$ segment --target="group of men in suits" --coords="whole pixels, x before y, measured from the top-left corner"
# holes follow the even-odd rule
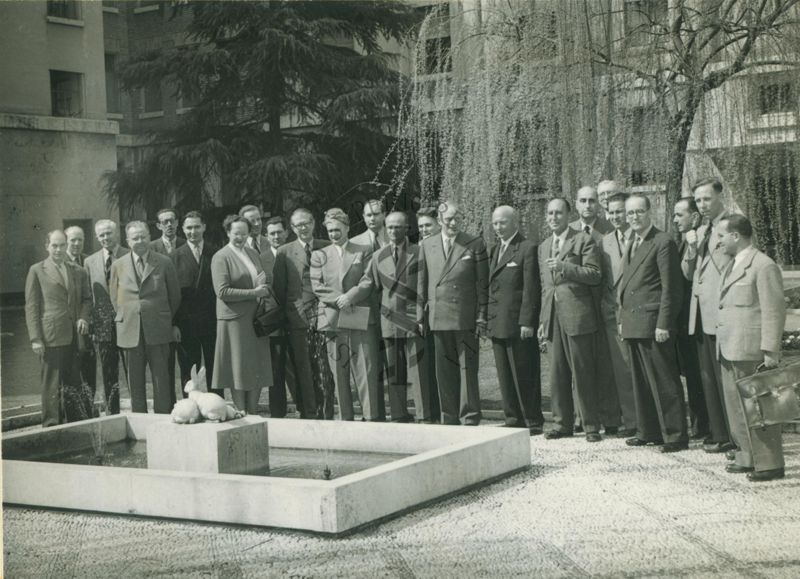
[[[681,373],[686,378],[693,436],[703,439],[706,452],[729,452],[730,472],[748,472],[753,481],[784,476],[779,429],[748,430],[734,381],[755,371],[758,364],[774,367],[779,361],[784,312],[780,271],[770,259],[752,247],[752,228],[746,218],[724,211],[721,183],[712,179],[699,182],[674,208],[673,222],[681,242],[654,226],[649,197],[626,194],[612,181],[576,191],[577,220],[570,222],[571,203],[560,196],[547,203],[546,221],[551,233],[537,246],[521,234],[516,210],[503,205],[491,214],[496,241],[488,251],[483,238],[463,231],[463,212],[455,202],[418,212],[419,245],[408,241],[409,217],[400,211],[385,215],[381,200],[368,200],[363,210],[366,232],[349,239],[350,217],[338,207],[324,212],[328,240],[314,239],[315,219],[308,209],[295,209],[289,223],[297,239],[286,244],[287,230],[281,217],[262,222],[260,209],[248,204],[239,213],[252,224],[249,245],[258,252],[284,322],[270,337],[274,384],[270,389],[270,414],[285,417],[289,392],[302,418],[332,418],[336,394],[341,420],[354,419],[353,387],[360,401],[363,420],[385,421],[384,391],[388,388],[390,420],[475,425],[482,419],[478,382],[479,336],[491,338],[506,425],[542,433],[540,350],[549,348],[553,427],[545,436],[557,440],[582,429],[588,442],[601,441],[601,433],[625,437],[629,446],[659,445],[663,453],[687,449],[689,436]],[[133,411],[146,412],[145,367],[150,365],[155,412],[169,412],[175,402],[174,361],[176,354],[184,384],[193,364],[213,369],[216,320],[209,262],[216,249],[204,241],[206,226],[199,211],[186,214],[181,223],[185,238],[177,237],[178,215],[172,208],[158,212],[159,239],[150,242],[148,225],[134,220],[125,227],[128,250],[120,247],[116,223],[101,219],[94,228],[102,249],[83,256],[83,231],[76,227],[47,235],[48,258],[31,267],[26,286],[26,315],[33,348],[42,358],[44,425],[91,416],[95,385],[95,354],[101,361],[108,412],[119,412],[118,352],[123,351]],[[408,385],[414,402],[414,417],[408,411]]]

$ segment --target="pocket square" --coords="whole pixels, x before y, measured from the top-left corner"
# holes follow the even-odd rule
[[[461,260],[470,260],[472,259],[472,255],[468,253],[461,258]]]
[[[518,265],[516,262],[512,261],[511,261],[506,264],[506,267],[518,267]]]

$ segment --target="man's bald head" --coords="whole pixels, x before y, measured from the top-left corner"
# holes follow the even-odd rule
[[[496,207],[492,214],[492,226],[496,234],[501,240],[506,241],[515,235],[518,229],[518,222],[517,213],[515,209],[507,205]]]
[[[593,224],[601,210],[598,200],[597,190],[591,186],[583,186],[577,191],[576,200],[576,208],[583,222],[589,224]]]

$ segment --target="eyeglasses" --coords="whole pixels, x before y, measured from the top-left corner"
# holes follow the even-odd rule
[[[158,221],[160,222],[159,223],[163,225],[173,224],[176,223],[176,219],[162,219]]]
[[[305,221],[307,222],[294,223],[292,226],[296,228],[302,229],[307,228],[312,226],[312,222]]]
[[[630,210],[625,213],[629,216],[642,215],[646,214],[649,210],[645,209],[638,209],[634,210]]]

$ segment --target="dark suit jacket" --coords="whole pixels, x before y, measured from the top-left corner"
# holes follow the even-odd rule
[[[677,247],[668,234],[652,227],[632,258],[627,262],[635,236],[631,237],[626,253],[623,276],[619,287],[618,318],[622,339],[654,339],[655,328],[676,331],[683,289]]]
[[[418,293],[428,312],[428,323],[431,331],[475,331],[477,320],[486,320],[488,316],[488,286],[489,270],[486,246],[482,238],[459,232],[456,237],[449,257],[445,257],[441,233],[423,240],[420,245],[420,274],[418,278]],[[417,313],[418,323],[423,323],[424,313],[421,306]]]
[[[260,258],[262,267],[264,271],[267,276],[267,283],[271,285],[273,282],[273,275],[274,265],[276,260],[276,256],[274,256],[270,247],[267,243],[267,247],[260,253]]]
[[[164,255],[168,255],[162,239],[163,238],[159,238],[150,242],[150,249],[160,254]],[[176,249],[181,247],[186,244],[186,240],[180,236],[176,236],[174,245]]]
[[[39,341],[46,347],[59,347],[71,344],[75,335],[77,320],[82,319],[89,323],[91,300],[87,273],[81,268],[65,259],[64,263],[69,280],[69,288],[65,286],[62,277],[53,261],[49,258],[31,266],[26,280],[25,299],[26,322],[31,342]]]
[[[344,245],[341,259],[335,246],[331,245],[314,251],[311,256],[310,277],[313,290],[318,299],[317,330],[337,330],[339,311],[335,303],[338,297],[345,295],[351,296],[354,305],[371,307],[369,324],[375,324],[377,315],[377,303],[373,296],[373,292],[359,292],[359,283],[369,265],[367,254],[363,247],[348,242]]]
[[[593,227],[591,235],[598,246],[600,245],[603,237],[615,229],[611,223],[603,217],[597,217]],[[580,219],[570,222],[569,226],[576,231],[583,231]]]
[[[80,267],[83,267],[88,256],[84,253],[82,253],[74,260],[72,260],[69,254],[67,254],[66,259],[72,263]]]
[[[176,249],[170,256],[176,270],[181,293],[181,304],[175,317],[175,322],[183,332],[190,332],[198,336],[212,335],[216,333],[216,317],[215,308],[216,302],[211,273],[211,259],[218,249],[204,241],[199,265],[195,258],[189,243],[184,244]]]
[[[110,342],[114,340],[115,319],[115,311],[110,298],[108,284],[105,277],[105,263],[103,250],[101,249],[87,257],[84,263],[84,267],[88,274],[93,302],[92,309],[92,333],[95,341]],[[116,257],[111,262],[125,255],[131,250],[118,246],[116,252]]]
[[[285,304],[289,329],[304,329],[315,323],[317,299],[312,290],[310,275],[310,263],[306,256],[305,250],[299,240],[295,240],[280,247],[273,268],[273,285],[278,303]],[[315,239],[311,243],[312,251],[328,246],[330,241]]]
[[[418,335],[417,320],[417,309],[421,307],[418,294],[418,278],[420,269],[419,246],[406,242],[399,252],[398,264],[394,262],[391,245],[384,247],[374,254],[368,268],[359,284],[360,291],[374,292],[379,302],[382,338],[409,338]]]
[[[518,232],[512,239],[501,259],[497,260],[500,244],[493,246],[490,253],[490,268],[488,322],[488,333],[490,337],[504,339],[520,337],[520,326],[530,326],[535,330],[539,323],[541,292],[537,247]]]
[[[151,250],[148,253],[143,276],[139,279],[133,260],[136,256],[131,252],[116,260],[112,265],[109,291],[111,300],[116,312],[117,345],[122,348],[134,348],[139,344],[140,328],[142,328],[146,345],[157,345],[170,343],[173,339],[172,332],[173,320],[181,301],[180,289],[175,268],[170,258]]]
[[[689,337],[689,312],[692,293],[692,281],[687,279],[682,275],[680,282],[682,290],[681,306],[679,312],[677,323],[677,331],[680,336]],[[686,252],[686,244],[685,240],[681,240],[677,250],[679,260],[682,260]]]
[[[601,259],[593,237],[569,228],[566,239],[557,258],[563,262],[563,271],[555,274],[548,269],[546,262],[552,251],[553,238],[552,234],[539,245],[538,253],[542,295],[541,323],[545,331],[545,338],[552,340],[553,317],[556,298],[559,304],[559,322],[564,331],[571,336],[592,333],[598,329],[598,306],[593,288],[601,283]]]

